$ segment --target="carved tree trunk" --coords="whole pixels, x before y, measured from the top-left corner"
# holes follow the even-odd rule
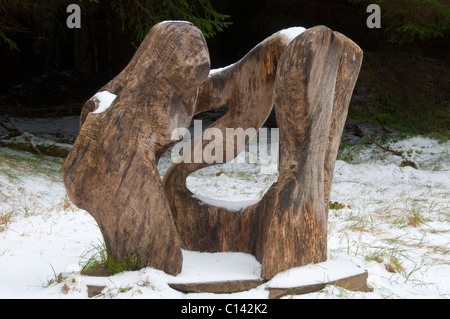
[[[175,141],[171,140],[171,132],[178,127],[188,127],[194,112],[197,90],[209,73],[210,61],[205,40],[199,29],[188,23],[173,22],[159,24],[153,27],[128,65],[119,75],[102,88],[99,92],[107,91],[116,96],[109,108],[100,113],[99,104],[104,103],[98,94],[85,103],[80,121],[80,133],[63,166],[64,181],[69,197],[79,207],[89,212],[96,220],[103,235],[108,252],[118,259],[138,257],[142,266],[150,266],[175,275],[181,271],[182,256],[179,238],[157,167],[158,159]]]
[[[327,227],[328,203],[334,166],[350,99],[362,61],[362,51],[349,39],[322,26],[309,29],[290,42],[285,36],[279,33],[265,41],[249,53],[245,58],[222,73],[211,75],[200,89],[197,111],[215,108],[202,103],[210,105],[216,101],[222,105],[229,103],[230,111],[211,125],[223,131],[223,127],[252,127],[259,128],[269,113],[274,100],[277,120],[280,131],[279,178],[259,202],[239,212],[206,204],[193,197],[185,182],[189,173],[212,164],[207,162],[187,164],[183,163],[171,165],[164,178],[164,184],[181,240],[187,249],[205,251],[239,251],[254,254],[262,264],[261,275],[263,279],[269,279],[278,272],[297,266],[324,261],[327,255]],[[266,51],[276,55],[272,63],[267,64],[266,55],[259,55]],[[269,43],[275,40],[276,51],[271,50]],[[245,72],[247,64],[254,72]],[[259,82],[255,87],[245,84]],[[276,68],[276,77],[271,76]],[[201,144],[204,149],[208,141]]]
[[[261,277],[269,278],[280,271],[294,267],[326,260],[327,254],[327,210],[328,202],[325,198],[331,184],[325,185],[325,167],[330,165],[327,161],[336,161],[325,155],[335,153],[328,148],[339,147],[339,143],[329,144],[330,134],[332,121],[345,121],[345,117],[339,115],[342,111],[341,98],[338,96],[338,109],[334,112],[335,93],[336,84],[344,80],[339,72],[341,57],[346,44],[329,29],[325,27],[315,27],[293,40],[281,58],[275,83],[275,100],[277,120],[280,131],[280,154],[279,177],[277,187],[265,200],[264,210],[259,210],[258,214],[264,214],[264,233],[260,243],[262,251],[262,262]]]

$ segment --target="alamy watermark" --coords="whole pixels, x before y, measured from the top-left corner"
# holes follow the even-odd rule
[[[269,130],[264,127],[258,131],[254,128],[225,128],[225,137],[219,128],[208,128],[203,132],[201,120],[194,120],[194,138],[189,130],[185,128],[177,128],[173,131],[171,136],[172,140],[179,140],[182,136],[182,140],[173,147],[171,153],[171,158],[174,163],[214,163],[218,164],[225,163],[257,163],[263,166],[278,164],[279,132],[278,128],[271,128],[269,135]],[[70,4],[65,11],[70,14],[65,22],[69,29],[81,28],[81,9],[79,5],[75,4]],[[367,8],[366,12],[371,13],[367,19],[366,22],[368,28],[381,28],[381,10],[379,5],[371,4]],[[203,140],[211,141],[203,147]],[[235,150],[240,150],[240,154],[236,155]],[[246,146],[246,139],[250,141]]]
[[[175,144],[171,151],[171,158],[174,163],[213,163],[218,164],[225,163],[257,163],[263,166],[276,164],[278,163],[279,143],[279,129],[263,127],[257,131],[255,128],[226,128],[224,132],[217,128],[212,127],[206,128],[203,132],[201,120],[194,120],[193,131],[193,135],[187,128],[177,128],[173,130],[171,136],[172,140],[179,140],[181,136],[183,138],[179,143]],[[235,150],[240,150],[240,154],[236,154]]]
[[[371,29],[376,28],[381,28],[381,9],[379,5],[375,4],[371,4],[367,7],[366,11],[367,13],[371,13],[367,19],[366,22],[367,27]]]
[[[81,28],[81,10],[79,5],[75,4],[69,4],[66,10],[67,13],[71,13],[68,17],[66,21],[66,24],[68,28],[72,29],[77,28]]]
[[[66,24],[68,28],[72,29],[77,28],[81,28],[81,7],[77,4],[69,4],[66,10],[67,13],[71,13],[66,20]],[[376,28],[381,28],[381,10],[379,5],[375,4],[369,4],[366,10],[367,13],[371,13],[367,19],[366,22],[367,27],[371,29]]]

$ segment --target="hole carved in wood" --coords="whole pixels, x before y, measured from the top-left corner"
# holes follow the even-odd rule
[[[334,167],[350,100],[362,62],[362,50],[347,37],[324,26],[312,27],[291,39],[285,32],[278,32],[264,40],[238,62],[220,72],[211,72],[207,45],[200,31],[189,22],[164,22],[153,27],[126,68],[84,104],[80,121],[80,133],[63,166],[63,176],[68,195],[75,205],[89,212],[98,223],[108,250],[117,259],[138,256],[144,266],[151,266],[176,276],[182,269],[182,249],[210,252],[229,251],[251,253],[261,262],[261,279],[269,279],[279,272],[302,265],[325,261],[327,254],[327,232],[328,204]],[[194,152],[203,152],[209,141],[196,135],[183,161],[172,164],[161,181],[157,167],[158,160],[175,141],[170,137],[174,129],[189,126],[193,115],[221,107],[228,104],[228,111],[210,126],[226,135],[226,128],[255,128],[255,132],[262,126],[274,107],[280,135],[278,180],[257,203],[238,212],[226,208],[209,205],[192,196],[186,185],[186,176],[195,171],[217,163],[205,159],[193,161]],[[241,152],[244,146],[237,144],[230,149],[223,140],[223,162]]]

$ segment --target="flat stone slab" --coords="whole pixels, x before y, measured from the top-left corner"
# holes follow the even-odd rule
[[[357,275],[351,276],[337,280],[324,283],[316,284],[312,284],[300,286],[283,288],[274,288],[268,287],[267,290],[269,290],[269,299],[277,299],[289,295],[298,295],[310,293],[319,291],[323,289],[327,284],[331,285],[335,285],[349,290],[356,291],[369,292],[374,290],[367,285],[367,279],[368,275],[367,271]]]
[[[97,277],[106,277],[110,276],[110,273],[108,269],[104,268],[94,268],[96,269],[83,270],[79,273],[81,273],[81,275]]]
[[[365,269],[364,273],[344,278],[327,283],[333,285],[334,285],[350,290],[354,291],[369,292],[373,291],[373,287],[372,289],[367,283],[368,273]]]
[[[326,284],[311,284],[313,285],[308,285],[296,287],[286,288],[267,288],[268,291],[269,289],[269,299],[276,299],[289,295],[297,295],[306,294],[314,292],[319,291],[325,288]]]
[[[226,252],[218,253],[202,253],[183,250],[183,270],[178,276],[171,278],[168,284],[173,289],[186,293],[232,293],[250,290],[264,283],[259,276],[260,263],[251,254]]]
[[[194,253],[189,252],[187,260],[186,272],[181,274],[177,277],[168,285],[174,289],[186,293],[232,293],[250,290],[264,284],[269,292],[269,298],[280,298],[287,295],[294,295],[305,294],[318,291],[322,289],[327,285],[334,285],[355,291],[359,291],[368,292],[373,290],[367,284],[368,272],[354,263],[350,257],[346,256],[336,256],[324,262],[293,268],[278,274],[268,281],[264,281],[259,278],[251,278],[257,272],[256,270],[259,263],[252,262],[252,257],[248,256],[246,272],[248,271],[247,278],[242,278],[245,277],[245,271],[239,272],[239,268],[234,268],[238,263],[229,263],[226,268],[229,272],[222,268],[220,270],[216,268],[219,264],[212,263],[209,267],[195,268],[190,269],[190,257],[199,256]],[[232,274],[238,274],[242,277],[233,279]],[[246,259],[246,255],[234,255],[237,257]],[[221,256],[225,259],[227,255],[217,254],[217,258]],[[209,263],[205,260],[203,266]],[[225,261],[222,259],[220,265]],[[198,280],[191,280],[194,278]]]
[[[87,284],[88,293],[88,297],[91,298],[95,297],[95,296],[99,295],[106,286],[88,285]]]
[[[366,270],[358,266],[352,262],[351,258],[339,256],[339,258],[328,260],[324,262],[315,264],[310,264],[305,266],[294,268],[276,275],[269,281],[266,289],[269,290],[269,298],[279,298],[288,295],[296,295],[309,293],[318,291],[322,289],[327,285],[335,285],[353,291],[358,291],[369,292],[374,290],[367,285],[368,274]]]
[[[232,281],[225,281],[209,282],[193,283],[189,283],[169,284],[170,287],[176,290],[180,291],[184,293],[233,293],[250,290],[257,287],[262,284],[263,284],[263,280],[236,280]]]
[[[271,287],[271,282],[269,281],[266,289],[269,291],[269,299],[275,299],[290,295],[297,295],[306,294],[322,290],[327,285],[335,285],[353,291],[358,291],[369,292],[374,290],[367,285],[368,272],[362,269],[362,272],[357,274],[326,282],[314,284],[305,284],[297,286],[285,287],[281,288]],[[201,283],[187,283],[169,284],[170,287],[184,293],[233,293],[251,290],[265,283],[261,280],[234,280],[232,281],[200,282]]]

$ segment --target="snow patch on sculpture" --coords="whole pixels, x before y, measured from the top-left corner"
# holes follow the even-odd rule
[[[253,205],[257,203],[261,199],[251,200],[241,200],[237,201],[221,200],[211,198],[196,194],[193,194],[192,197],[197,199],[201,201],[202,203],[218,207],[222,207],[232,211],[240,211],[245,209],[248,207]]]
[[[301,27],[292,27],[290,28],[284,29],[280,31],[279,32],[283,35],[287,36],[289,39],[291,41],[306,30],[305,28]]]
[[[291,28],[284,29],[280,31],[279,32],[279,33],[288,37],[290,42],[291,41],[306,30],[305,28],[301,27],[289,27]],[[210,74],[209,75],[211,76],[215,74],[220,73],[234,66],[237,63],[234,63],[227,66],[210,70]]]
[[[186,23],[192,25],[193,25],[193,23],[188,21],[180,20],[166,20],[161,22],[158,24],[174,23]]]
[[[94,95],[93,97],[97,98],[99,102],[98,108],[94,111],[93,112],[93,113],[98,114],[103,112],[109,108],[117,96],[117,95],[114,94],[107,91],[103,91]]]
[[[230,69],[237,63],[232,63],[234,64],[231,64],[227,66],[221,68],[211,69],[209,75],[210,76],[211,76],[218,73],[225,71],[226,69]]]

